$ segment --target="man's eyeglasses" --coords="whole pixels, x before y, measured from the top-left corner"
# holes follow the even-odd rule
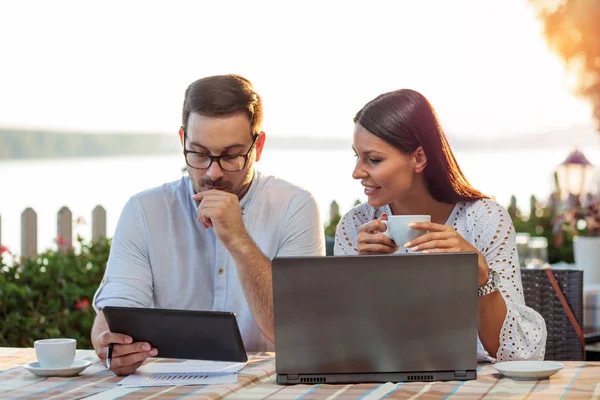
[[[243,170],[247,164],[249,155],[253,149],[258,139],[259,135],[255,135],[252,144],[246,154],[240,155],[225,155],[215,156],[208,154],[187,150],[185,146],[187,142],[187,134],[184,132],[184,150],[183,150],[186,162],[188,166],[195,169],[204,170],[208,169],[215,160],[222,170],[228,172],[237,172]]]

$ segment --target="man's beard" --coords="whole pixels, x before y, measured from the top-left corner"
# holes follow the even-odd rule
[[[194,192],[197,193],[209,190],[218,190],[236,195],[241,199],[247,192],[254,176],[254,170],[251,164],[246,172],[245,171],[246,176],[243,182],[235,186],[233,182],[222,178],[215,180],[206,175],[202,176],[198,181],[194,181],[193,178],[188,169],[188,176],[192,179]],[[219,188],[217,189],[211,189],[213,188]]]
[[[206,190],[210,190],[213,188],[217,188],[217,190],[221,190],[227,192],[231,192],[232,186],[231,188],[231,183],[223,179],[212,180],[211,178],[207,177],[203,177],[199,183],[199,188],[201,191]],[[206,187],[211,187],[209,188]]]

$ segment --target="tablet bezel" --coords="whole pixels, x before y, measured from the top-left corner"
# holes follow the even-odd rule
[[[158,357],[163,358],[188,359],[239,362],[247,362],[247,355],[240,333],[235,314],[231,312],[202,311],[170,309],[105,306],[102,311],[111,332],[125,334],[131,336],[135,342],[147,342],[158,349]],[[211,343],[206,347],[200,343]]]

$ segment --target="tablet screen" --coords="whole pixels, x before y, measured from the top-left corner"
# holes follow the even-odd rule
[[[159,350],[158,357],[168,358],[240,362],[247,362],[247,357],[234,313],[226,312],[200,311],[105,306],[102,310],[111,332],[126,334],[132,337],[135,342],[147,342]]]

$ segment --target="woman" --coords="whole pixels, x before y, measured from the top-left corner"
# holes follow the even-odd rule
[[[524,300],[513,224],[505,209],[472,187],[465,178],[456,161],[432,107],[425,97],[417,92],[405,89],[382,94],[364,106],[356,115],[353,147],[357,160],[352,178],[361,180],[368,198],[367,203],[356,206],[343,217],[337,229],[334,251],[335,255],[364,254],[392,254],[401,246],[425,253],[450,252],[476,252],[478,256],[478,361],[500,361],[524,359],[543,359],[545,350],[546,328],[544,320],[537,312],[526,306]],[[414,228],[429,232],[408,243],[397,243],[382,233],[387,229],[383,221],[389,215],[431,215],[431,222],[410,225]]]

